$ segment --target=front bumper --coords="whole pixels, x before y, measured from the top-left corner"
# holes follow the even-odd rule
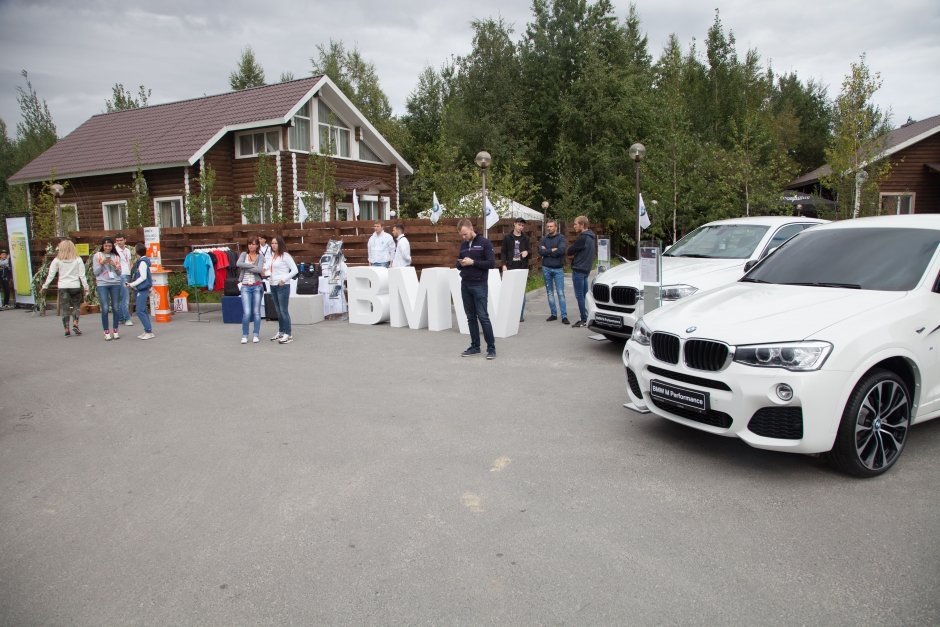
[[[844,405],[843,391],[849,383],[850,373],[834,371],[793,372],[775,368],[756,368],[733,363],[717,373],[688,368],[684,363],[672,364],[659,361],[652,356],[647,347],[628,341],[623,354],[628,399],[637,409],[650,411],[662,417],[692,428],[720,435],[740,438],[753,447],[770,450],[801,453],[818,453],[828,451],[832,448]],[[653,381],[690,392],[698,399],[707,398],[706,410],[653,398],[650,387]],[[787,384],[793,391],[792,399],[783,402],[775,391],[780,384]]]
[[[588,320],[587,326],[590,330],[608,336],[616,337],[624,340],[629,339],[637,320],[643,313],[643,300],[638,301],[632,306],[621,306],[610,303],[598,303],[589,291],[586,300]]]

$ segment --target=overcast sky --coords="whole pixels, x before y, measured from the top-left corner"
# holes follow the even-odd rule
[[[424,66],[438,67],[452,56],[468,54],[471,43],[471,21],[500,16],[521,36],[530,17],[531,0],[480,0],[454,3],[423,0],[268,1],[246,0],[149,0],[0,0],[0,114],[12,137],[20,117],[15,88],[24,84],[19,71],[26,69],[39,95],[47,101],[60,136],[66,135],[92,115],[103,112],[113,84],[120,81],[135,94],[140,83],[152,89],[151,105],[224,92],[244,46],[251,44],[269,82],[275,82],[284,71],[298,78],[309,75],[316,46],[334,38],[357,48],[376,67],[383,89],[399,115]],[[750,0],[637,0],[636,5],[653,59],[658,57],[669,34],[675,33],[686,50],[693,40],[703,42],[718,7],[725,30],[734,31],[740,58],[752,47],[779,73],[794,71],[805,81],[812,78],[828,86],[830,98],[836,96],[851,64],[866,52],[869,69],[882,74],[883,86],[875,96],[876,105],[892,112],[892,125],[940,114],[940,0],[777,0],[773,3]],[[614,0],[617,16],[625,17],[629,4]]]

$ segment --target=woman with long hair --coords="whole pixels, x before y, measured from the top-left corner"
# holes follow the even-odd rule
[[[80,305],[88,289],[88,285],[85,274],[85,265],[77,253],[75,245],[71,240],[63,239],[57,246],[57,255],[50,264],[48,275],[40,291],[44,294],[55,276],[58,275],[57,287],[58,291],[58,314],[61,318],[64,329],[64,337],[70,337],[73,333],[77,336],[82,334],[79,327]],[[70,316],[72,320],[72,327],[70,332],[69,323]]]
[[[249,237],[247,245],[247,251],[241,253],[236,265],[239,270],[239,285],[243,312],[242,323],[242,334],[241,343],[245,345],[248,341],[249,324],[253,321],[253,332],[252,343],[258,343],[261,323],[260,307],[263,289],[262,280],[264,256],[260,252],[260,243],[258,237]]]
[[[96,281],[101,310],[101,317],[105,340],[119,339],[119,320],[122,310],[120,302],[122,281],[121,268],[121,260],[115,248],[114,240],[108,236],[102,239],[100,251],[93,255],[93,271]],[[108,327],[108,317],[109,309],[113,315],[113,326]]]
[[[292,342],[292,332],[289,312],[290,280],[298,274],[298,269],[292,257],[288,252],[286,244],[282,236],[278,235],[271,240],[271,255],[266,270],[278,318],[279,331],[271,340],[284,344]]]
[[[151,260],[147,255],[147,246],[142,243],[136,243],[135,252],[138,258],[131,272],[130,281],[126,283],[125,288],[134,288],[136,292],[135,307],[137,315],[144,329],[143,333],[137,336],[141,340],[153,339],[155,335],[152,329],[151,320],[147,310],[152,285]]]

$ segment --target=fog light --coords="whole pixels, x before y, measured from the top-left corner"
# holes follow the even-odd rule
[[[792,400],[793,396],[793,389],[787,384],[778,384],[775,391],[779,399],[785,402]]]

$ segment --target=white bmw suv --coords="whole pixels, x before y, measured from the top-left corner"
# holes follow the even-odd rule
[[[827,221],[801,217],[766,216],[731,219],[708,223],[687,234],[662,255],[663,286],[661,295],[664,305],[700,291],[737,281],[743,275],[746,263],[763,258],[797,233]],[[598,275],[587,297],[588,328],[613,340],[629,339],[636,321],[644,314],[643,290],[640,280],[639,263],[633,261],[616,266]]]
[[[824,453],[838,469],[865,478],[883,473],[895,464],[904,449],[910,426],[940,416],[940,215],[907,215],[846,220],[812,228],[789,241],[734,283],[689,297],[681,302],[646,314],[636,325],[623,351],[629,406],[706,432],[739,438],[756,448],[799,453]]]

